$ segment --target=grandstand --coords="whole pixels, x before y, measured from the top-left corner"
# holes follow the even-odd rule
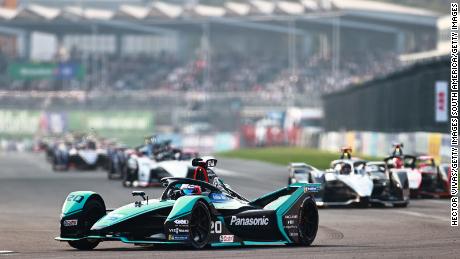
[[[138,105],[139,96],[151,96],[151,103],[157,104],[155,97],[163,100],[165,95],[176,96],[189,100],[190,96],[206,93],[211,98],[239,98],[245,106],[255,102],[261,104],[320,106],[320,96],[369,79],[390,73],[403,67],[398,55],[432,50],[436,48],[438,14],[430,11],[393,4],[362,0],[315,0],[281,1],[256,0],[246,1],[223,1],[218,5],[203,4],[199,1],[174,1],[114,0],[94,1],[4,0],[4,7],[0,7],[0,45],[0,88],[3,107],[20,103],[25,94],[41,101],[31,107],[67,103],[69,98],[75,104],[100,101],[115,95],[125,104]],[[125,93],[139,90],[143,93]],[[64,94],[66,101],[60,91],[74,94]],[[39,93],[46,92],[46,98]]]

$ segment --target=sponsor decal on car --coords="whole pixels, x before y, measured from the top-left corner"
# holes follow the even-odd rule
[[[220,242],[234,242],[234,235],[221,235],[219,238]]]
[[[321,183],[309,183],[311,184],[307,184],[304,189],[304,193],[315,193],[320,191],[321,187]]]
[[[78,222],[78,220],[76,219],[71,219],[69,220],[64,220],[63,225],[66,227],[73,226],[77,226]]]
[[[169,229],[169,232],[177,234],[184,233],[189,233],[189,229],[177,228],[172,228],[174,229]]]
[[[298,232],[289,232],[289,236],[293,237],[297,237],[299,235]]]
[[[188,240],[188,235],[174,235],[170,234],[168,237],[168,240],[177,241],[181,241]]]
[[[230,200],[225,194],[215,193],[211,193],[210,196],[211,201],[216,203],[229,201]]]
[[[185,219],[176,219],[178,220],[174,220],[174,223],[178,225],[188,225],[189,223],[189,221]]]
[[[283,228],[287,229],[295,229],[299,228],[295,225],[288,225]]]
[[[269,219],[264,216],[263,217],[251,218],[239,218],[236,216],[232,216],[231,219],[230,225],[239,226],[265,226],[269,224]]]
[[[105,218],[105,219],[110,221],[114,221],[118,219],[123,217],[124,215],[113,213],[109,213]]]

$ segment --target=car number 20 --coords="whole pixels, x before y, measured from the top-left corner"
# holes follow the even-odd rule
[[[211,221],[211,233],[213,234],[215,234],[213,233],[218,234],[222,233],[222,222],[220,221]]]
[[[80,195],[70,195],[67,197],[67,201],[70,201],[68,202],[72,201],[78,203],[80,203],[84,198],[84,196]]]

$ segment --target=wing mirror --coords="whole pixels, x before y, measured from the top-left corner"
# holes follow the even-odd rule
[[[210,159],[206,161],[207,167],[215,167],[217,164],[217,160],[215,159]]]
[[[200,166],[205,168],[214,167],[217,165],[217,159],[209,159],[205,161],[204,162],[202,158],[194,158],[192,161],[192,166]]]
[[[200,158],[196,158],[192,160],[192,166],[202,166],[203,164],[202,159]]]

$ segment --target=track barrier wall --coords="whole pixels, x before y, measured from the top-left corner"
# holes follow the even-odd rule
[[[433,156],[437,162],[446,161],[450,161],[450,135],[448,134],[425,132],[401,133],[385,133],[377,132],[355,131],[347,132],[325,132],[321,134],[318,148],[329,151],[336,152],[342,147],[349,146],[353,148],[353,152],[366,155],[383,157],[388,155],[392,148],[391,143],[398,142],[404,143],[404,153],[411,154],[421,155],[425,154]]]

